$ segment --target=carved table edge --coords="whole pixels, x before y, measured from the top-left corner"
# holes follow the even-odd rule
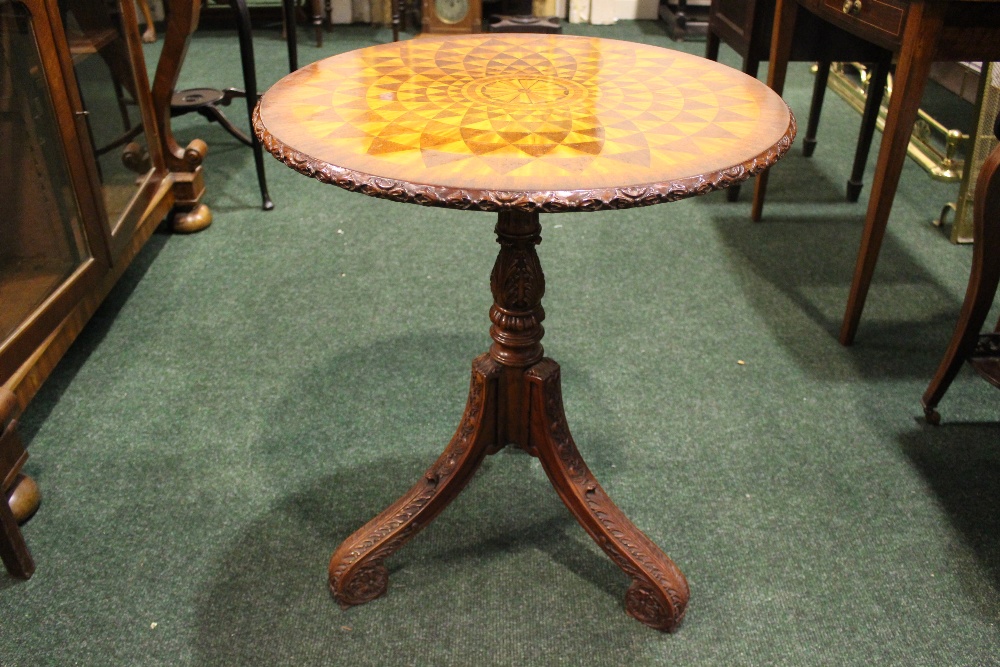
[[[670,181],[625,187],[556,191],[501,191],[485,189],[463,189],[414,183],[376,176],[333,165],[293,149],[272,135],[260,119],[260,101],[253,112],[253,129],[262,146],[278,160],[299,173],[350,191],[399,202],[435,207],[492,212],[511,210],[545,213],[609,210],[654,205],[701,195],[736,185],[765,170],[783,157],[788,152],[797,133],[796,119],[788,106],[789,124],[783,136],[771,147],[749,160],[717,171]]]

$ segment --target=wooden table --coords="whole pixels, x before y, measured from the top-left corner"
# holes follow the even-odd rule
[[[293,169],[328,183],[377,197],[424,205],[498,212],[496,231],[500,251],[492,272],[491,349],[474,361],[467,407],[456,433],[442,455],[408,493],[345,540],[332,556],[328,577],[333,595],[344,607],[366,602],[386,592],[388,570],[381,564],[457,496],[484,458],[510,444],[537,456],[560,497],[588,533],[633,581],[626,595],[626,612],[660,631],[674,629],[683,617],[690,590],[675,564],[613,504],[584,463],[570,435],[563,410],[558,364],[542,356],[544,277],[535,248],[540,241],[540,212],[585,211],[650,205],[702,194],[742,181],[777,161],[790,147],[796,123],[784,102],[763,84],[733,69],[682,53],[628,42],[557,35],[504,34],[426,38],[376,46],[328,58],[287,76],[262,97],[253,125],[265,148]]]
[[[768,83],[778,94],[782,91],[800,7],[829,23],[896,53],[897,64],[860,248],[840,335],[840,342],[848,346],[854,341],[875,267],[904,162],[908,145],[932,61],[1000,61],[1000,2],[993,0],[778,0],[772,43]],[[765,173],[755,184],[753,218],[760,219],[767,181]]]

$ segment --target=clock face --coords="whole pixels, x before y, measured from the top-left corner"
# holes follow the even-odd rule
[[[434,0],[434,6],[438,19],[445,23],[457,23],[463,20],[469,12],[469,0]]]

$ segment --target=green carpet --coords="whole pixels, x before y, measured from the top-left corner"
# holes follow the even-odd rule
[[[390,593],[370,604],[342,612],[326,591],[326,562],[338,543],[417,480],[447,442],[462,415],[471,359],[488,348],[489,273],[495,254],[493,215],[424,208],[371,199],[312,181],[267,158],[274,212],[261,212],[251,152],[196,115],[175,121],[180,142],[203,137],[211,147],[205,165],[214,225],[192,236],[155,235],[24,415],[23,430],[44,504],[23,530],[39,569],[28,583],[0,577],[0,662],[4,667],[142,665],[1000,665],[1000,393],[965,370],[941,403],[942,427],[924,425],[919,401],[951,334],[967,281],[971,249],[952,245],[929,222],[957,190],[907,163],[856,346],[843,349],[836,338],[854,263],[871,177],[858,205],[842,201],[860,117],[832,93],[828,95],[815,156],[806,160],[797,147],[772,173],[764,223],[749,222],[749,187],[734,205],[723,194],[632,211],[544,216],[540,254],[547,275],[545,351],[562,364],[567,416],[578,445],[612,499],[683,569],[691,584],[690,612],[677,634],[661,636],[622,612],[627,580],[575,524],[532,457],[505,452],[489,459],[463,495],[429,528],[390,560]],[[201,32],[192,43],[179,87],[240,85],[239,59],[234,34]],[[300,31],[301,61],[389,40],[388,29],[338,27],[320,50]],[[703,43],[674,44],[656,22],[624,22],[612,27],[570,26],[568,30],[703,52]],[[257,32],[258,79],[264,89],[287,71],[276,28]],[[786,96],[804,126],[812,81],[806,64],[791,67]],[[226,113],[243,122],[238,103]]]

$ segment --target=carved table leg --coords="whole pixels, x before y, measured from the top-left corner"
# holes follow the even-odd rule
[[[639,621],[661,631],[674,631],[683,618],[689,597],[689,587],[681,571],[646,535],[639,531],[606,494],[588,468],[576,447],[568,428],[563,410],[559,366],[550,359],[543,359],[525,375],[531,387],[531,436],[544,470],[564,503],[581,525],[617,566],[633,579],[625,600],[626,612]]]
[[[571,438],[563,411],[558,364],[542,355],[544,278],[535,248],[541,240],[538,213],[500,212],[496,233],[501,247],[490,279],[494,302],[490,312],[492,345],[489,353],[475,359],[467,408],[454,438],[437,461],[410,491],[352,535],[333,554],[328,577],[334,598],[344,607],[364,603],[382,595],[387,589],[387,571],[382,562],[440,513],[460,493],[486,455],[512,444],[539,458],[553,486],[583,528],[633,581],[626,594],[626,612],[643,623],[661,631],[673,631],[683,618],[689,596],[688,584],[678,567],[613,504],[588,469]]]
[[[542,356],[544,278],[535,248],[541,241],[538,213],[509,212],[500,214],[496,232],[501,249],[490,281],[495,302],[491,312],[492,357],[504,366],[499,395],[506,404],[498,419],[499,444],[514,444],[539,457],[548,477],[565,504],[586,531],[634,582],[626,595],[626,611],[641,622],[662,631],[673,631],[682,620],[689,596],[688,584],[678,567],[613,504],[591,474],[573,442],[564,416],[558,364]]]
[[[474,474],[493,443],[495,436],[495,406],[497,366],[486,354],[474,360],[468,401],[461,423],[448,446],[419,482],[396,502],[349,537],[333,554],[329,568],[329,585],[334,598],[344,607],[365,603],[383,594],[387,589],[387,570],[381,563],[436,517],[461,491]]]

